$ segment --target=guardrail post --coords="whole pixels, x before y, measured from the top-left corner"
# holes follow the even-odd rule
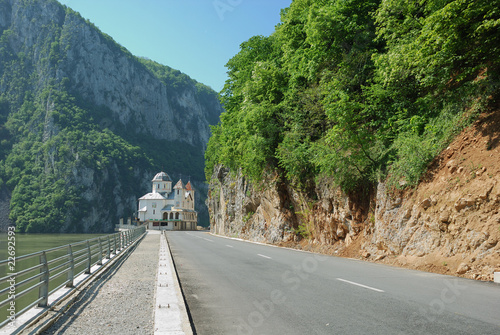
[[[87,271],[86,269],[85,274],[90,274],[91,272],[91,255],[90,244],[88,240],[86,242],[88,258],[87,263]]]
[[[99,246],[99,255],[97,265],[102,265],[103,263],[103,250],[102,246],[101,239],[99,236],[98,240]]]
[[[71,243],[69,246],[68,244],[68,257],[69,265],[68,270],[66,287],[74,287],[74,260]]]
[[[107,251],[107,259],[110,259],[111,257],[111,244],[109,234],[107,237],[108,246]]]
[[[39,298],[42,298],[38,304],[39,307],[46,307],[48,303],[49,281],[49,270],[47,261],[47,257],[45,252],[44,250],[40,256],[40,263],[42,266],[40,270],[41,275],[40,280],[40,281],[44,283],[39,288]]]
[[[115,247],[114,245],[115,254],[117,254],[118,253],[119,233],[115,233],[117,234],[114,234],[114,239]]]

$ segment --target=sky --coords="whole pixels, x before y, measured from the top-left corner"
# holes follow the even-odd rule
[[[280,10],[291,5],[292,0],[58,0],[63,4],[78,12],[134,55],[148,58],[162,64],[181,71],[197,81],[207,85],[218,92],[222,89],[227,77],[225,65],[238,52],[241,43],[256,35],[268,36],[274,32],[275,27],[280,21]]]

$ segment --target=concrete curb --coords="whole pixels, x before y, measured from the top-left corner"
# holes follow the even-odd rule
[[[158,270],[156,284],[156,294],[154,324],[154,335],[179,335],[184,334],[189,335],[193,334],[184,299],[181,290],[170,249],[166,235],[162,232],[160,240],[160,248]]]

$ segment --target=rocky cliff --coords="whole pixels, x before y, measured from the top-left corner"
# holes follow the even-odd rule
[[[173,178],[190,178],[197,191],[201,221],[208,219],[203,202],[206,196],[203,169],[203,156],[210,133],[209,125],[217,123],[222,109],[214,91],[179,72],[146,59],[138,59],[75,12],[53,0],[0,0],[0,113],[2,117],[0,159],[2,166],[0,170],[3,203],[10,202],[10,219],[24,231],[109,231],[120,217],[134,215],[137,198],[149,190],[151,177],[160,170],[168,171]],[[48,208],[35,212],[35,203],[51,198]],[[47,212],[52,205],[57,206],[58,210]],[[3,215],[3,226],[8,222],[7,215]]]
[[[203,104],[192,80],[180,89],[168,86],[135,57],[76,13],[51,0],[39,1],[29,1],[1,0],[0,32],[5,34],[12,54],[28,58],[25,62],[27,73],[34,77],[27,82],[31,90],[40,91],[50,84],[64,82],[67,88],[93,104],[108,108],[112,113],[112,120],[99,120],[100,123],[118,122],[124,125],[133,125],[136,133],[172,141],[178,140],[197,146],[202,150],[210,135],[207,125],[216,123],[222,110],[220,105],[214,97]],[[12,83],[2,82],[0,92],[5,92],[12,88]]]
[[[331,180],[318,181],[314,191],[307,194],[290,188],[276,176],[270,177],[262,185],[251,185],[244,176],[220,166],[216,167],[210,186],[208,204],[211,217],[211,229],[216,234],[239,237],[250,240],[288,246],[343,256],[359,258],[407,267],[483,280],[492,280],[494,271],[500,271],[500,169],[498,163],[500,159],[500,113],[498,109],[481,115],[474,124],[463,131],[448,148],[441,153],[432,163],[427,174],[416,188],[399,191],[388,188],[385,182],[380,182],[372,189],[361,190],[356,194],[345,194],[335,187]]]

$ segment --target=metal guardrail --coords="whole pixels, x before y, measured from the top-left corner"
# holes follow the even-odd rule
[[[74,279],[83,273],[90,274],[93,266],[103,264],[103,259],[109,259],[144,235],[146,228],[142,226],[137,228],[62,246],[22,256],[15,258],[16,269],[23,269],[14,273],[8,270],[8,265],[12,264],[12,259],[0,261],[0,274],[6,275],[0,279],[0,299],[6,298],[0,302],[0,309],[10,305],[17,306],[21,305],[21,310],[7,316],[7,319],[0,323],[0,328],[7,324],[12,318],[16,318],[34,306],[47,307],[49,296],[62,287],[74,287]],[[26,296],[31,297],[28,299],[24,298],[24,304],[18,303],[19,299]]]

